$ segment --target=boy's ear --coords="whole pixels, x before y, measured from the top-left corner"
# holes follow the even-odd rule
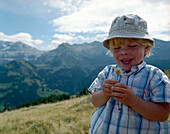
[[[145,55],[146,55],[149,49],[149,46],[146,46],[144,51]]]

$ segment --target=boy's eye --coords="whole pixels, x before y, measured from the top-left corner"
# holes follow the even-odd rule
[[[128,47],[133,47],[131,48],[138,46],[136,45],[131,45]]]
[[[116,47],[114,48],[115,50],[120,49],[120,47]]]

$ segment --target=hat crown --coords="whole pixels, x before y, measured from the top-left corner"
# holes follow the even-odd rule
[[[127,15],[119,16],[115,18],[112,22],[112,23],[109,33],[110,34],[115,31],[120,30],[136,30],[136,32],[141,31],[141,32],[145,32],[145,34],[148,34],[147,29],[147,24],[145,20],[144,20],[140,17],[137,15],[129,14]]]

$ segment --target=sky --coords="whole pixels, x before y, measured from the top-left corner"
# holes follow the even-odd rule
[[[4,41],[8,41],[15,42],[20,41],[38,49],[48,51],[56,48],[62,43],[76,44],[89,43],[95,41],[102,41],[107,38],[108,34],[111,24],[115,17],[119,15],[130,14],[136,14],[143,18],[143,19],[147,21],[149,34],[154,38],[160,39],[166,41],[170,41],[170,0],[0,0],[0,40]]]

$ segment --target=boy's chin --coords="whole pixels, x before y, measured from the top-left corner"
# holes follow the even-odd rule
[[[122,69],[126,72],[130,72],[131,71],[131,67],[122,67]]]

